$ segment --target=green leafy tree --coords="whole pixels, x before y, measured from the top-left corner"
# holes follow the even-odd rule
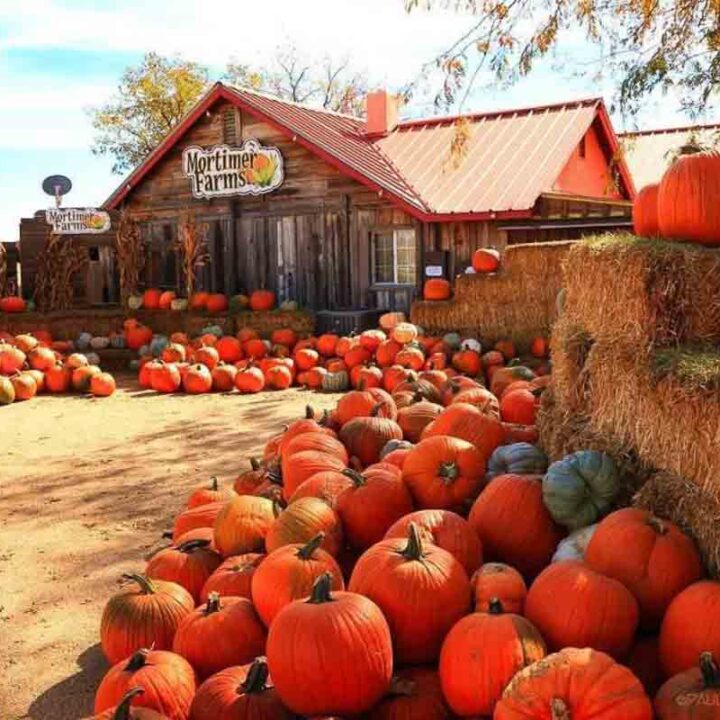
[[[113,172],[121,174],[132,168],[144,159],[188,112],[207,88],[209,83],[208,71],[196,63],[178,58],[166,58],[153,53],[147,53],[139,65],[128,68],[122,75],[116,96],[106,104],[90,111],[93,128],[97,132],[91,150],[95,155],[110,156],[114,159]]]
[[[598,60],[587,62],[575,60],[572,65],[588,73],[604,72],[617,79],[619,108],[625,113],[634,115],[652,91],[674,89],[680,98],[683,109],[691,115],[697,115],[713,103],[720,79],[720,5],[699,0],[403,0],[407,11],[454,10],[469,16],[467,30],[425,66],[425,76],[439,69],[443,78],[435,103],[446,106],[462,100],[485,71],[501,81],[512,81],[531,72],[537,61],[577,36],[578,29],[596,46]]]

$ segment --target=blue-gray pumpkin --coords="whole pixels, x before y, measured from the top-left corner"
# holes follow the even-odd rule
[[[543,500],[550,514],[556,522],[572,530],[588,526],[610,511],[620,489],[618,469],[613,459],[605,453],[590,450],[576,452],[551,465],[543,479]]]
[[[387,455],[396,450],[401,449],[410,449],[415,446],[412,443],[405,440],[396,440],[394,439],[387,442],[380,452],[380,460],[384,459]]]
[[[499,475],[508,474],[534,474],[539,475],[545,473],[548,467],[548,457],[534,445],[526,442],[520,442],[496,448],[488,462],[486,477],[488,481]]]

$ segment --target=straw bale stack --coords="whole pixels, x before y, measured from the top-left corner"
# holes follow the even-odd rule
[[[454,296],[451,300],[439,302],[419,301],[413,304],[410,319],[430,333],[437,334],[454,331],[477,336],[488,341],[494,341],[500,338],[511,338],[522,348],[537,334],[548,334],[556,313],[556,297],[562,285],[561,264],[574,242],[513,245],[506,249],[500,271],[489,275],[480,274],[458,276],[454,282]]]

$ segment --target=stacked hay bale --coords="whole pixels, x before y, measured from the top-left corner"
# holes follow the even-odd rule
[[[446,301],[418,301],[413,304],[411,312],[412,322],[420,326],[428,333],[441,334],[451,331],[484,339],[493,342],[501,338],[511,338],[520,348],[525,348],[534,336],[548,334],[555,314],[555,301],[562,284],[561,264],[574,242],[561,242],[511,245],[504,252],[500,271],[490,274],[470,274],[457,277],[454,281],[454,297]]]
[[[720,516],[720,251],[684,244],[608,235],[573,246],[565,263],[565,307],[553,331],[554,388],[545,400],[540,420],[541,434],[548,453],[555,458],[584,446],[612,453],[622,463],[627,493],[638,490],[635,502],[670,518],[691,532],[697,539],[710,570],[720,573],[720,532],[715,528]]]

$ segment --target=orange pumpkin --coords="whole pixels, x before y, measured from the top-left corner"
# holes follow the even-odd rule
[[[283,390],[289,388],[292,384],[293,380],[293,376],[290,370],[287,366],[277,365],[270,368],[265,372],[265,380],[268,387],[274,390]]]
[[[554,524],[542,500],[542,487],[540,476],[507,474],[494,477],[472,506],[468,519],[481,539],[485,556],[490,560],[507,563],[529,578],[536,575],[548,564],[563,534],[559,527]]]
[[[151,388],[157,392],[167,394],[176,392],[180,388],[182,380],[178,366],[176,364],[159,362],[154,363],[150,373]]]
[[[202,310],[206,309],[209,295],[207,292],[197,292],[190,296],[189,303],[189,308],[192,310]]]
[[[116,389],[116,383],[114,378],[110,373],[101,372],[100,373],[93,375],[90,380],[90,393],[96,397],[107,397],[112,395]]]
[[[128,690],[117,705],[110,708],[98,714],[94,714],[90,720],[168,720],[167,715],[162,715],[154,710],[146,708],[131,707],[131,703],[136,696],[144,694],[145,690],[141,687],[136,687]]]
[[[243,358],[242,344],[238,338],[231,336],[223,336],[218,341],[215,348],[221,361],[227,363],[235,363]]]
[[[158,302],[158,308],[161,309],[166,310],[170,309],[172,301],[178,297],[174,291],[165,291],[161,293]]]
[[[376,405],[369,417],[356,417],[344,424],[341,429],[339,437],[347,449],[351,457],[356,457],[362,465],[366,467],[379,461],[381,451],[390,440],[400,440],[404,437],[402,430],[396,422],[388,417],[379,417],[380,405]]]
[[[238,371],[235,366],[221,362],[213,369],[211,373],[212,389],[217,392],[231,392],[235,387],[235,382]]]
[[[206,602],[211,592],[216,592],[222,597],[227,596],[251,598],[251,587],[252,579],[257,569],[266,556],[260,553],[247,553],[236,556],[230,556],[223,561],[206,580],[200,592],[199,599],[201,603]]]
[[[521,574],[511,566],[501,563],[489,562],[480,567],[471,578],[475,609],[476,612],[487,612],[493,599],[500,600],[505,611],[523,616],[527,591],[527,587]]]
[[[158,309],[162,293],[161,289],[151,288],[144,292],[143,297],[143,308],[151,310]]]
[[[260,368],[249,366],[237,372],[235,379],[235,387],[242,393],[250,394],[260,392],[264,389],[265,383],[265,378]]]
[[[251,601],[246,598],[227,596],[222,598],[215,592],[209,594],[207,602],[188,614],[179,624],[173,642],[173,651],[187,660],[202,679],[230,666],[243,665],[264,654],[266,639],[266,630],[256,612]]]
[[[567,648],[528,666],[517,673],[506,688],[501,699],[495,707],[494,720],[587,720],[594,718],[605,720],[653,720],[652,706],[638,679],[625,667],[615,662],[610,656],[592,649]]]
[[[720,174],[720,154],[714,151],[682,155],[666,171],[659,185],[657,202],[659,230],[662,237],[682,241],[689,241],[711,246],[720,245],[720,186],[717,181]]]
[[[531,622],[519,615],[505,612],[501,601],[495,598],[490,601],[488,612],[471,614],[461,619],[449,632],[443,643],[440,656],[439,671],[443,693],[451,709],[462,717],[491,716],[505,688],[518,671],[531,664],[544,658],[547,652],[542,636]]]
[[[508,392],[503,393],[500,403],[500,411],[502,420],[507,423],[526,425],[535,425],[536,417],[540,404],[540,390],[532,391],[528,389],[519,388]]]
[[[246,553],[262,551],[265,546],[265,538],[276,517],[276,512],[272,501],[263,497],[247,495],[241,495],[222,505],[215,518],[214,525],[214,537],[215,545],[220,553],[224,557]]]
[[[48,392],[55,393],[63,393],[68,391],[70,387],[72,374],[71,370],[58,361],[54,366],[45,372],[45,386]]]
[[[32,369],[44,372],[50,369],[56,364],[57,360],[55,353],[47,347],[38,346],[29,351],[27,361]]]
[[[350,578],[349,589],[370,599],[380,607],[390,626],[394,643],[394,658],[397,663],[430,663],[437,660],[444,637],[455,623],[468,612],[470,605],[470,589],[468,577],[461,564],[448,552],[431,544],[424,544],[416,526],[410,523],[406,539],[386,539],[374,545],[359,558]]]
[[[657,518],[648,511],[636,508],[626,508],[610,514],[601,521],[587,548],[585,559],[588,565],[596,571],[620,581],[632,592],[639,604],[642,625],[646,628],[657,628],[673,598],[684,589],[702,577],[702,562],[692,539],[671,522]]]
[[[189,532],[198,528],[212,528],[218,515],[225,505],[225,501],[214,501],[216,502],[207,503],[188,509],[176,516],[173,527],[172,542],[177,544],[180,538]]]
[[[318,498],[334,509],[336,506],[338,498],[343,491],[353,486],[353,481],[343,472],[334,471],[322,471],[314,474],[301,483],[293,493],[289,500],[292,503],[304,497],[313,497]]]
[[[38,393],[38,386],[34,378],[26,372],[21,372],[10,376],[10,382],[14,390],[15,401],[23,401],[32,399]]]
[[[472,266],[476,273],[494,273],[500,268],[500,255],[497,250],[490,248],[479,248],[473,253],[472,260]]]
[[[557,650],[567,647],[589,647],[609,654],[619,660],[627,655],[633,643],[639,616],[637,603],[631,593],[618,581],[597,573],[579,561],[567,560],[553,563],[538,576],[530,587],[526,600],[525,616],[537,626],[550,648]]]
[[[339,336],[331,333],[327,333],[320,336],[317,340],[317,346],[316,348],[320,355],[327,358],[332,357],[336,354],[336,348],[339,340]]]
[[[297,543],[307,543],[320,533],[323,534],[321,547],[331,555],[337,555],[343,546],[343,536],[342,527],[338,516],[334,510],[321,500],[313,497],[306,497],[295,501],[279,514],[277,518],[269,527],[265,539],[265,546],[270,553],[284,546]]]
[[[321,548],[324,538],[324,533],[319,533],[304,544],[299,543],[283,546],[271,552],[253,574],[252,585],[252,601],[262,621],[269,627],[276,616],[285,606],[292,602],[309,596],[315,582],[323,573],[328,572],[332,574],[331,590],[345,590],[341,570],[333,556]]]
[[[718,717],[720,704],[720,670],[711,652],[704,652],[700,654],[698,666],[680,673],[669,679],[659,690],[655,699],[655,710],[658,720],[714,720]]]
[[[74,370],[72,374],[72,386],[75,391],[85,393],[90,392],[90,384],[93,376],[101,374],[101,369],[95,365],[85,365]]]
[[[468,376],[475,377],[479,375],[482,369],[481,357],[479,353],[473,350],[468,349],[466,350],[461,350],[453,354],[452,359],[452,364],[454,368]]]
[[[183,388],[186,393],[191,394],[201,394],[209,392],[212,388],[212,375],[208,367],[203,364],[198,363],[188,367],[183,377]]]
[[[430,301],[439,301],[448,300],[451,295],[451,286],[448,280],[441,278],[431,278],[433,279],[426,280],[423,286],[423,299]]]
[[[373,708],[371,718],[376,720],[450,720],[452,716],[443,696],[438,674],[430,668],[418,667],[400,668],[395,674],[387,694],[384,699]]]
[[[212,314],[219,314],[227,311],[229,306],[228,299],[223,293],[216,293],[208,296],[205,305],[208,312]]]
[[[273,309],[276,301],[275,295],[272,291],[260,289],[253,292],[250,297],[250,308],[254,311],[268,311]]]

